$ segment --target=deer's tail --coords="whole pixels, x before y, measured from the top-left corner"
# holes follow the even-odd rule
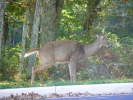
[[[23,56],[26,57],[27,57],[31,55],[39,52],[39,49],[37,48],[33,49],[29,50],[31,51],[25,52],[27,53]]]

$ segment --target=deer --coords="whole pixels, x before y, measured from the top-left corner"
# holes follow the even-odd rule
[[[108,47],[106,48],[111,47],[111,46],[110,42],[109,42],[104,34],[96,34],[97,38],[96,39],[93,43],[89,44],[84,44],[76,41],[70,40],[63,40],[53,41],[45,44],[40,48],[36,48],[32,49],[26,53],[24,57],[27,57],[33,54],[37,54],[39,59],[39,63],[40,65],[32,67],[32,73],[31,80],[31,84],[35,84],[34,83],[35,74],[38,73],[39,78],[42,85],[44,85],[43,76],[43,71],[48,68],[49,68],[56,63],[68,63],[70,77],[70,81],[75,82],[76,80],[76,67],[77,63],[82,61],[90,56],[94,55],[98,50],[100,48],[103,46]]]

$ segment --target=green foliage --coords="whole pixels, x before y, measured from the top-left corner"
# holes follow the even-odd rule
[[[15,75],[18,74],[19,70],[19,62],[20,58],[19,60],[20,54],[20,45],[16,45],[15,47],[11,47],[9,46],[5,47],[5,48],[2,53],[3,54],[2,57],[2,66],[0,66],[0,71],[1,69],[0,74],[0,80],[14,80]]]
[[[93,35],[92,35],[93,33],[89,33],[87,37],[87,34],[86,37],[83,33],[82,35],[83,31],[83,26],[86,18],[87,2],[86,0],[84,1],[81,0],[77,1],[73,0],[71,1],[65,1],[63,10],[62,11],[62,15],[60,24],[59,29],[59,33],[57,35],[57,39],[59,39],[60,41],[60,39],[64,40],[67,39],[72,40],[76,40],[82,42],[84,42],[86,39],[88,44],[89,43],[92,36],[93,37]]]
[[[23,0],[20,0],[16,2],[7,2],[6,9],[6,14],[9,22],[15,22],[13,21],[22,22],[20,21],[24,20],[25,7],[24,4],[23,6],[24,2]]]
[[[106,30],[106,32],[110,32],[114,34],[118,34],[116,35],[120,38],[127,37],[133,37],[132,31],[133,33],[132,18],[132,4],[133,0],[126,0],[124,4],[122,1],[124,0],[101,0],[100,5],[99,3],[98,8],[102,8],[102,11],[98,13],[98,17],[95,21],[94,23],[96,27],[96,28],[100,28]]]
[[[113,46],[112,50],[115,55],[115,59],[116,58],[114,62],[111,63],[114,63],[113,69],[115,70],[113,71],[111,71],[115,74],[117,73],[116,77],[114,74],[115,77],[124,78],[128,78],[133,76],[133,67],[132,69],[133,63],[132,64],[133,56],[133,39],[129,37],[122,37],[124,38],[119,37],[115,34],[110,34],[109,32],[108,36],[113,45]],[[119,71],[119,76],[118,74]]]

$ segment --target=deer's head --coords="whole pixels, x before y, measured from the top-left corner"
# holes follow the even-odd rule
[[[112,46],[107,39],[105,35],[101,34],[100,36],[100,34],[96,34],[97,38],[101,44],[101,46],[110,47]]]

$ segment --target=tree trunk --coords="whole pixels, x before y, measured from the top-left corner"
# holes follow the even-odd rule
[[[8,36],[8,20],[6,16],[5,15],[4,22],[4,32],[3,36],[2,45],[5,46]]]
[[[64,0],[56,0],[56,35],[58,33],[58,29],[60,22],[62,9],[63,8]]]
[[[28,20],[29,10],[29,6],[27,3],[26,8],[25,18],[26,22],[23,24],[23,28],[22,39],[22,47],[21,54],[19,67],[20,69],[20,76],[23,70],[24,62],[24,60],[25,48],[26,40],[26,36],[29,31],[28,28],[28,22],[27,18]]]
[[[57,33],[60,20],[61,13],[64,1],[65,0],[41,0],[43,1],[42,3],[43,7],[42,5],[41,20],[40,28],[41,40],[41,45],[43,45],[48,42],[56,40],[56,33]]]
[[[56,39],[56,34],[55,36],[56,32],[56,26],[55,28],[56,22],[56,0],[42,0],[43,8],[42,6],[41,19],[40,31],[41,37],[41,45],[42,45],[48,42],[52,41]]]
[[[35,48],[37,46],[38,38],[39,29],[40,21],[40,15],[41,11],[42,1],[41,0],[37,0],[36,3],[36,7],[34,17],[32,30],[31,35],[31,40],[30,49]],[[28,76],[31,76],[32,72],[32,70],[31,70],[33,66],[35,66],[36,61],[36,57],[37,56],[34,55],[30,56],[30,57],[28,65]]]
[[[4,16],[6,4],[6,0],[0,0],[0,60],[2,56],[2,52],[1,54],[2,50],[2,40],[3,34],[4,30],[3,32],[4,26]]]
[[[27,18],[26,20],[28,25],[27,26],[27,36],[30,40],[31,36],[31,33],[33,25],[33,21],[35,10],[35,8],[36,2],[31,0],[27,2],[28,9],[26,9],[27,11],[27,15],[28,13]]]
[[[19,68],[19,74],[21,75],[23,70],[24,62],[24,58],[25,50],[26,36],[27,24],[25,23],[24,22],[23,27],[22,40],[22,45],[21,54]]]
[[[87,16],[83,27],[83,31],[84,35],[86,35],[90,29],[92,25],[94,19],[97,18],[97,12],[102,10],[98,8],[97,7],[97,6],[100,2],[102,0],[88,0],[87,9]]]

